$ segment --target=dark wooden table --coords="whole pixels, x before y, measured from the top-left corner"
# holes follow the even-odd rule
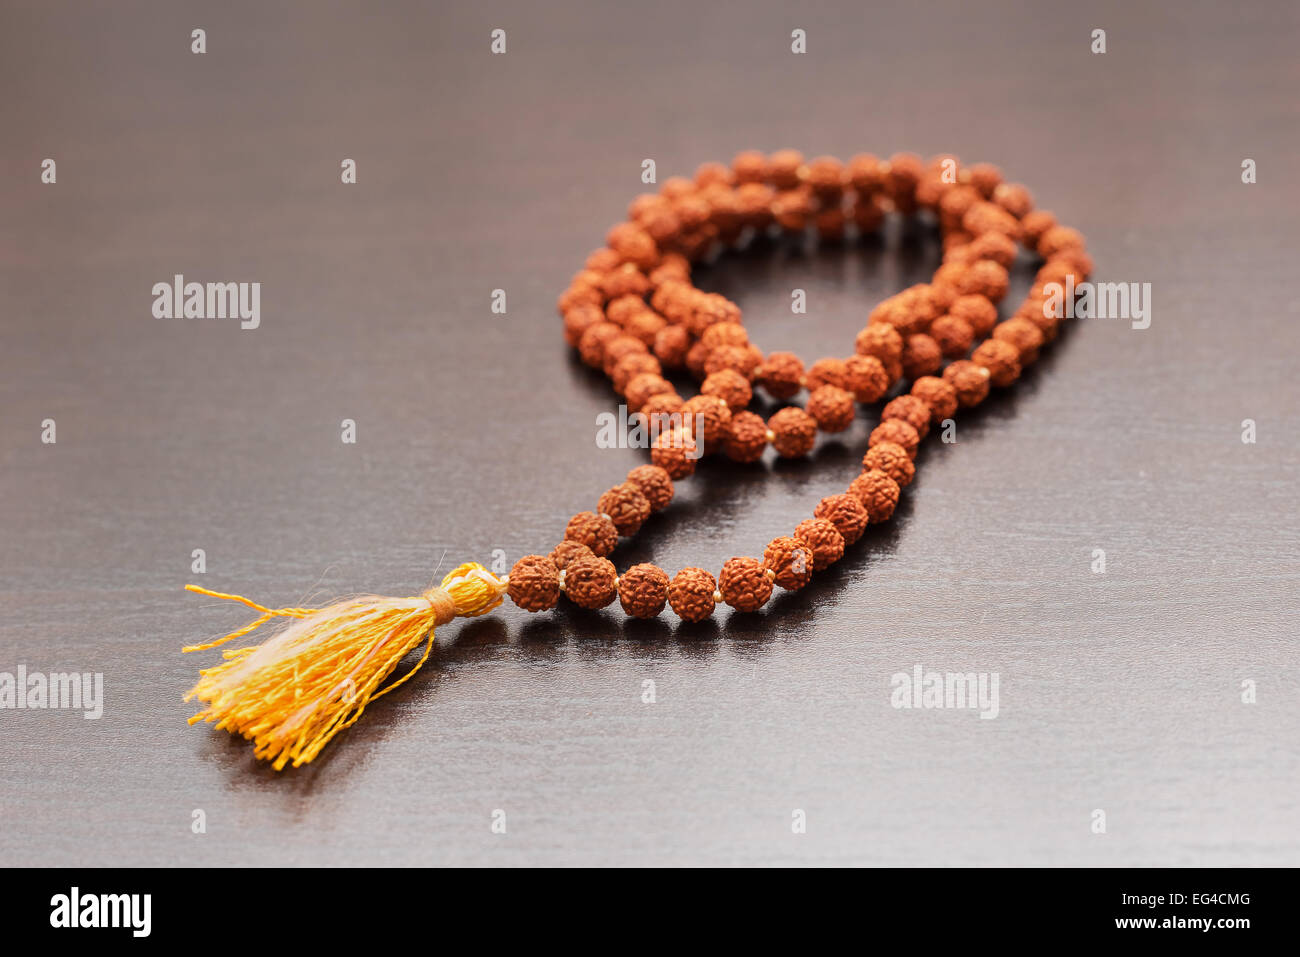
[[[4,294],[0,371],[0,670],[102,672],[104,714],[0,710],[0,812],[7,863],[42,864],[1300,864],[1297,633],[1297,213],[1297,5],[816,4],[725,4],[380,5],[6,4],[0,27],[0,278]],[[945,151],[998,163],[1089,238],[1101,279],[1152,284],[1152,321],[1079,320],[1018,387],[960,423],[957,444],[929,446],[898,516],[807,589],[752,615],[681,630],[672,618],[626,627],[622,614],[503,614],[447,628],[429,665],[302,771],[277,774],[255,763],[245,742],[187,723],[183,693],[217,654],[181,656],[180,646],[243,624],[243,611],[180,591],[187,580],[285,605],[359,592],[413,594],[457,560],[507,560],[552,546],[566,522],[644,455],[595,447],[596,416],[617,401],[561,344],[554,298],[638,190],[645,157],[666,177],[748,147],[823,153]],[[938,253],[925,234],[833,251],[773,249],[719,261],[699,281],[738,300],[757,342],[806,356],[844,355],[874,302],[932,272]],[[870,423],[865,419],[806,463],[708,464],[618,560],[714,567],[787,531],[855,473]],[[180,273],[193,280],[262,282],[261,325],[153,318],[151,287]],[[891,675],[914,668],[999,674],[1000,716],[891,708]],[[807,289],[808,315],[789,315],[793,287]],[[489,53],[490,30],[507,30],[507,54]],[[1092,29],[1106,29],[1108,53],[1090,53]],[[1242,159],[1258,162],[1258,184],[1241,183]],[[344,158],[357,161],[357,185],[339,182]],[[794,28],[807,30],[808,53],[789,52]],[[44,158],[57,160],[57,183],[39,182]],[[341,420],[356,420],[357,444],[340,442]],[[191,54],[192,29],[206,29],[207,53]],[[495,288],[507,290],[507,315],[490,312]],[[56,420],[57,444],[41,443],[44,419]]]

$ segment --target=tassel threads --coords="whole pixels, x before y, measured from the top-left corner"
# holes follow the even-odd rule
[[[255,621],[217,641],[184,648],[185,653],[212,648],[249,633],[275,617],[295,619],[292,624],[262,644],[223,652],[224,664],[200,671],[199,681],[184,700],[196,699],[205,706],[188,723],[205,721],[254,741],[256,758],[270,761],[276,770],[309,763],[336,734],[359,719],[367,704],[408,680],[426,661],[432,649],[435,627],[458,617],[475,617],[500,605],[508,583],[476,563],[465,563],[450,572],[439,585],[414,598],[363,597],[341,601],[321,609],[288,608],[270,609],[244,598],[187,584],[188,591],[243,603],[262,613]],[[427,635],[425,652],[411,671],[384,688],[379,686]]]

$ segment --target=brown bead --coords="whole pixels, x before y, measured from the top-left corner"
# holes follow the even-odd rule
[[[1021,366],[1027,365],[1037,360],[1044,338],[1042,332],[1034,323],[1024,317],[1013,317],[998,324],[993,331],[993,339],[1007,342],[1017,349]]]
[[[1023,215],[1021,223],[1025,242],[1031,248],[1036,249],[1041,238],[1048,230],[1057,225],[1057,220],[1054,214],[1045,210],[1035,210]]]
[[[695,186],[702,188],[713,184],[730,185],[733,178],[732,171],[724,164],[714,161],[710,161],[701,164],[697,167],[694,177]]]
[[[654,395],[642,405],[636,416],[639,423],[653,435],[681,424],[680,411],[684,401],[676,392],[666,392]]]
[[[621,394],[625,394],[628,385],[633,378],[644,373],[650,373],[658,376],[662,371],[662,367],[658,359],[647,353],[633,353],[622,358],[614,367],[610,377],[615,390]]]
[[[929,335],[922,333],[909,336],[906,342],[902,358],[903,372],[907,378],[912,379],[935,373],[942,367],[943,355],[938,343]]]
[[[756,371],[755,380],[772,398],[779,400],[788,400],[800,391],[805,374],[803,362],[791,352],[773,352]]]
[[[951,358],[960,358],[968,353],[974,343],[974,332],[969,323],[959,317],[950,314],[941,316],[931,324],[929,334],[935,341],[944,357]]]
[[[635,412],[640,410],[650,398],[660,394],[675,394],[675,387],[660,375],[648,372],[637,375],[628,382],[625,391],[626,403],[630,411]]]
[[[783,149],[775,152],[768,157],[768,177],[770,182],[779,189],[788,190],[797,187],[800,183],[800,170],[804,165],[804,158],[801,152],[791,149]]]
[[[597,556],[609,555],[617,545],[618,530],[609,516],[585,510],[573,516],[566,527],[565,539],[585,545]]]
[[[958,297],[950,308],[950,314],[967,322],[970,326],[976,338],[983,338],[988,336],[996,324],[998,316],[997,308],[991,300],[982,295],[969,294]]]
[[[859,539],[868,525],[869,517],[864,507],[856,496],[846,493],[842,493],[823,498],[814,510],[815,517],[829,520],[843,536],[847,544],[853,544]]]
[[[694,472],[700,454],[692,432],[681,428],[674,428],[660,434],[655,440],[651,450],[651,457],[653,464],[665,470],[673,480],[687,477]]]
[[[862,462],[865,470],[879,469],[891,477],[902,487],[909,485],[915,476],[915,466],[907,452],[903,447],[893,443],[883,442],[869,449]]]
[[[557,604],[560,587],[559,570],[548,556],[528,555],[516,562],[508,575],[507,594],[518,607],[530,612],[536,612],[551,609]]]
[[[921,438],[916,429],[902,419],[889,419],[882,422],[873,429],[869,437],[868,446],[872,447],[884,443],[891,443],[903,447],[911,458],[915,458],[920,445]]]
[[[724,564],[718,579],[719,590],[725,602],[739,612],[754,612],[767,601],[773,590],[773,583],[767,576],[761,562],[751,557],[733,557]]]
[[[915,189],[924,171],[924,164],[920,157],[912,153],[897,153],[890,157],[889,168],[886,178],[886,190],[898,211],[904,214],[912,212],[915,207]]]
[[[1054,259],[1058,253],[1068,249],[1082,249],[1084,245],[1084,238],[1079,231],[1067,226],[1056,225],[1046,229],[1040,237],[1037,244],[1037,252],[1045,259]]]
[[[962,220],[962,228],[967,232],[977,237],[985,233],[992,232],[1001,233],[1014,240],[1020,239],[1021,227],[1017,219],[998,205],[988,202],[976,202],[966,213]]]
[[[657,264],[659,256],[658,249],[653,239],[644,229],[633,223],[626,222],[617,225],[610,230],[606,237],[607,245],[627,261],[643,268],[649,268]]]
[[[955,389],[951,384],[936,376],[927,376],[917,379],[912,385],[911,394],[930,407],[930,422],[936,425],[956,414],[959,404]]]
[[[674,487],[670,476],[665,470],[655,465],[648,465],[635,466],[627,475],[627,481],[636,487],[646,499],[652,512],[660,511],[670,503],[674,494]]]
[[[608,247],[602,247],[591,252],[585,261],[584,269],[596,272],[608,272],[622,263],[622,256]]]
[[[687,352],[691,345],[689,332],[682,326],[669,325],[659,331],[656,335],[653,347],[654,354],[665,368],[675,369],[684,366]]]
[[[1033,210],[1033,198],[1027,188],[1019,184],[1002,183],[996,186],[991,197],[994,202],[1022,221]]]
[[[972,354],[971,361],[988,370],[992,384],[1001,387],[1009,386],[1019,377],[1021,369],[1019,359],[1019,350],[1010,343],[996,339],[988,339],[979,345]]]
[[[635,264],[628,262],[602,277],[601,288],[607,300],[630,294],[644,296],[650,289],[650,283],[648,278]]]
[[[867,235],[875,232],[882,226],[887,212],[886,202],[880,194],[865,195],[858,193],[851,207],[850,215],[856,227],[860,234]]]
[[[734,461],[747,463],[757,461],[762,455],[768,444],[767,435],[768,427],[760,415],[746,411],[741,411],[732,416],[723,443],[724,454]]]
[[[620,535],[628,536],[634,535],[651,513],[650,503],[637,486],[629,482],[608,489],[598,500],[598,510],[601,514],[608,515]]]
[[[703,370],[707,376],[723,370],[733,370],[743,375],[747,378],[757,365],[748,349],[742,346],[720,346],[712,349],[708,352],[703,365]]]
[[[880,469],[868,469],[855,478],[849,487],[849,493],[859,500],[868,514],[870,522],[875,523],[886,521],[892,516],[900,496],[900,486],[890,475]]]
[[[975,407],[986,398],[989,391],[990,377],[987,369],[968,360],[960,360],[949,364],[944,370],[943,378],[953,386],[961,408]]]
[[[614,565],[606,558],[578,558],[571,562],[565,571],[564,590],[569,599],[581,607],[593,610],[605,607],[613,601],[617,593],[617,575]]]
[[[726,404],[718,396],[702,394],[685,401],[681,407],[682,421],[682,428],[692,431],[706,452],[711,452],[720,446],[726,434],[732,415]]]
[[[738,306],[718,293],[698,293],[691,298],[690,311],[686,319],[687,326],[694,335],[701,336],[711,326],[718,323],[739,323],[741,319],[741,312]]]
[[[841,558],[845,548],[845,541],[843,536],[831,521],[820,518],[810,518],[799,523],[794,532],[794,536],[811,551],[813,570],[824,569]]]
[[[640,339],[649,348],[653,346],[658,332],[667,327],[667,321],[661,316],[648,308],[642,308],[627,319],[624,325],[626,333]]]
[[[718,322],[706,328],[700,338],[701,342],[711,349],[723,346],[746,346],[749,342],[748,334],[744,326],[737,322]]]
[[[924,313],[917,310],[915,296],[900,294],[883,301],[869,315],[869,325],[890,325],[905,339],[911,336],[925,331],[929,321]]]
[[[582,336],[591,326],[604,320],[604,315],[599,306],[591,303],[578,303],[565,312],[563,320],[565,344],[576,347]]]
[[[900,419],[911,425],[922,439],[928,433],[931,417],[930,407],[921,399],[913,395],[903,395],[897,397],[886,404],[881,414],[882,422],[892,419]]]
[[[613,370],[621,360],[632,354],[644,354],[648,352],[647,346],[638,338],[622,333],[606,342],[604,350],[602,364],[603,370],[607,376],[612,376]]]
[[[697,340],[688,351],[684,363],[687,370],[696,378],[702,381],[706,377],[707,373],[704,367],[705,362],[712,350]]]
[[[604,360],[604,351],[607,344],[623,335],[622,329],[615,324],[607,321],[600,321],[588,327],[579,340],[578,347],[579,353],[584,363],[594,368],[601,368]]]
[[[939,202],[939,216],[945,230],[951,233],[962,223],[965,215],[980,199],[978,191],[968,185],[957,185],[944,193]]]
[[[644,563],[631,566],[618,579],[618,597],[623,610],[632,617],[645,619],[657,616],[665,607],[669,582],[667,574],[654,564]]]
[[[566,539],[560,543],[554,548],[549,557],[558,570],[565,570],[570,563],[580,557],[596,557],[594,553],[585,545],[578,542]]]
[[[903,339],[897,330],[887,324],[867,325],[855,338],[855,350],[857,354],[875,356],[888,369],[891,363],[901,361],[904,346]]]
[[[813,390],[809,397],[806,411],[814,419],[821,432],[834,433],[845,431],[852,423],[855,416],[854,396],[843,388],[832,385],[824,385]]]
[[[881,160],[872,154],[857,154],[850,159],[846,172],[848,180],[853,189],[861,194],[869,194],[882,190],[885,182],[885,171]]]
[[[724,369],[707,376],[700,389],[701,394],[718,397],[735,413],[744,409],[752,399],[752,388],[748,379],[740,373],[730,369]]]
[[[991,197],[1003,180],[1002,174],[997,166],[987,163],[976,163],[969,168],[970,180],[970,185],[976,189],[986,198]]]
[[[796,537],[782,536],[770,541],[764,550],[763,567],[766,573],[770,571],[773,583],[787,590],[799,590],[811,580],[813,569],[813,555],[811,549]]]
[[[644,301],[641,297],[633,295],[626,295],[612,301],[605,307],[605,315],[611,321],[621,326],[625,327],[628,320],[637,313],[647,308]]]
[[[960,287],[962,294],[971,294],[982,295],[993,302],[997,302],[1004,298],[1009,288],[1009,276],[1007,270],[997,263],[990,260],[979,260],[970,264]]]
[[[778,192],[772,204],[772,214],[777,224],[787,232],[798,233],[806,229],[809,219],[813,213],[815,200],[811,190],[805,187]]]
[[[714,577],[706,570],[696,567],[688,567],[680,570],[673,578],[667,589],[667,600],[673,611],[685,621],[696,622],[703,621],[711,616],[716,605],[714,595],[717,587]]]
[[[779,410],[769,418],[768,427],[772,434],[771,443],[780,456],[788,458],[800,457],[809,454],[815,442],[817,425],[815,420],[804,411],[795,407],[787,407]]]
[[[970,260],[987,259],[995,262],[1005,269],[1009,269],[1015,259],[1018,247],[1014,241],[1004,234],[996,232],[988,232],[977,236],[966,248]]]
[[[845,179],[845,171],[843,163],[837,158],[829,156],[820,156],[807,163],[807,184],[816,193],[825,199],[835,199],[841,195]]]
[[[874,403],[884,396],[890,388],[891,381],[881,361],[874,356],[856,354],[845,360],[845,387],[857,402]]]
[[[837,358],[824,358],[816,361],[808,370],[806,376],[806,387],[811,392],[824,385],[832,385],[842,389],[846,387],[847,371],[845,362]]]

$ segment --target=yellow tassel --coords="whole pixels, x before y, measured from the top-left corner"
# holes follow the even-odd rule
[[[188,591],[240,602],[262,613],[255,621],[215,642],[183,648],[185,652],[205,650],[242,636],[278,616],[297,620],[261,645],[224,651],[225,664],[200,671],[200,679],[184,700],[198,699],[205,707],[188,721],[216,722],[216,726],[254,741],[256,757],[270,761],[277,771],[290,762],[296,767],[311,761],[336,734],[358,720],[368,703],[408,680],[427,660],[434,641],[434,628],[456,618],[482,615],[500,605],[507,583],[476,563],[462,564],[447,575],[440,585],[415,598],[364,597],[341,601],[321,609],[267,608],[240,596],[219,593],[189,584]],[[427,635],[424,654],[409,673],[380,690],[380,685]]]

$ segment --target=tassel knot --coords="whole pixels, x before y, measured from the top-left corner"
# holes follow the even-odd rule
[[[407,681],[427,660],[434,641],[434,628],[458,617],[477,617],[497,607],[503,600],[507,583],[476,563],[464,563],[449,573],[439,585],[414,598],[363,597],[341,601],[321,609],[287,608],[271,609],[246,599],[187,584],[188,591],[243,603],[261,613],[253,622],[217,641],[185,648],[185,652],[209,649],[246,634],[277,616],[295,620],[261,645],[223,651],[225,663],[200,672],[200,680],[186,696],[205,705],[189,722],[205,721],[254,741],[256,757],[271,761],[277,771],[289,763],[299,766],[312,760],[335,734],[357,721],[368,703]],[[427,637],[424,653],[413,669],[396,681],[380,687],[400,662]]]

